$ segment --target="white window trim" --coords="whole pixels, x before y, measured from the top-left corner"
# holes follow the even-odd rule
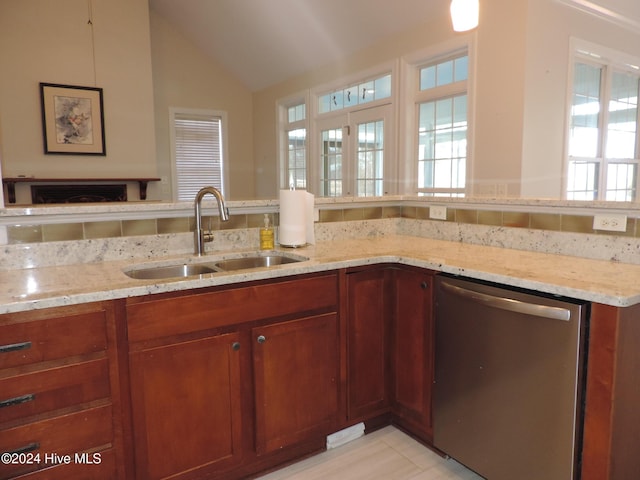
[[[222,148],[222,194],[226,197],[230,197],[229,188],[228,151],[228,120],[227,111],[204,109],[195,109],[175,107],[169,107],[169,134],[171,158],[172,192],[172,201],[177,203],[177,177],[176,154],[175,121],[176,114],[185,114],[217,116],[221,118]]]
[[[569,139],[571,120],[571,111],[573,99],[573,86],[575,70],[575,63],[580,60],[586,63],[608,67],[612,67],[622,70],[627,70],[636,75],[640,72],[634,67],[640,67],[640,58],[591,42],[575,37],[570,37],[569,41],[568,68],[566,91],[564,144],[563,149],[562,190],[562,199],[568,199],[568,175],[570,163],[569,154]],[[600,160],[600,174],[598,180],[598,197],[595,201],[607,201],[603,197],[606,193],[606,172],[601,171],[606,169],[607,163],[602,150]],[[640,179],[636,178],[638,191],[637,190],[635,202],[640,202]],[[637,155],[640,155],[640,131],[636,135],[636,143]],[[637,128],[640,129],[640,109],[639,107]],[[640,178],[640,165],[637,172]]]
[[[304,91],[284,98],[277,101],[276,108],[276,117],[277,121],[276,130],[276,147],[278,154],[278,189],[289,189],[289,180],[286,176],[288,161],[288,141],[286,137],[286,127],[290,125],[288,121],[288,108],[305,102],[306,107],[306,113],[304,121],[298,122],[300,128],[305,128],[307,141],[305,158],[307,175],[306,182],[308,188],[311,184],[310,179],[309,136],[310,132],[310,110],[309,91]]]
[[[427,99],[428,93],[418,93],[418,72],[421,67],[455,55],[465,51],[468,56],[467,105],[467,158],[465,187],[465,196],[473,196],[474,160],[475,102],[476,80],[476,33],[473,33],[417,51],[404,56],[400,59],[400,112],[398,125],[399,131],[406,133],[399,136],[398,151],[399,163],[398,168],[399,194],[414,195],[418,194],[418,165],[416,159],[416,154],[418,147],[415,133],[418,121],[417,117],[416,104]],[[452,94],[456,93],[456,85],[451,84]]]
[[[386,194],[397,194],[398,167],[397,144],[398,132],[397,128],[398,96],[398,79],[399,65],[397,59],[368,69],[335,79],[330,82],[312,88],[309,93],[307,115],[310,120],[310,127],[307,131],[308,147],[308,190],[319,196],[319,190],[322,166],[319,157],[319,137],[321,129],[318,125],[318,121],[342,117],[348,114],[386,105],[392,105],[391,123],[388,125],[390,134],[389,138],[391,143],[386,150],[384,170],[384,190]],[[318,110],[318,102],[320,97],[326,93],[352,84],[356,84],[364,80],[378,77],[387,74],[391,74],[391,96],[383,99],[376,100],[346,108],[320,114]]]

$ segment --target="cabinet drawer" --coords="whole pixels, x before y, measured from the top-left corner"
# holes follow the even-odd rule
[[[26,452],[34,454],[40,454],[40,461],[44,463],[45,454],[72,455],[110,445],[113,439],[112,424],[112,409],[110,405],[99,407],[70,414],[5,430],[0,433],[0,452]],[[38,469],[38,465],[30,464],[24,465],[0,464],[0,478],[9,478]]]
[[[128,304],[127,309],[128,340],[133,342],[203,330],[296,313],[332,307],[337,308],[338,298],[337,275],[327,275],[235,288],[220,291]]]
[[[109,397],[110,391],[108,361],[104,358],[75,364],[42,370],[26,374],[13,376],[0,379],[0,424],[13,420],[88,402],[98,399]]]
[[[0,325],[0,369],[95,352],[107,350],[106,321],[105,311],[95,311],[87,313],[50,318],[33,321]]]

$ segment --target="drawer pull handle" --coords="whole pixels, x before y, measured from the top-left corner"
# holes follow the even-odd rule
[[[261,335],[257,337],[257,342],[261,344],[265,343],[266,341],[266,337],[262,335]]]
[[[240,342],[235,342],[232,344],[232,348],[235,352],[236,351],[240,350],[241,347]]]
[[[0,353],[6,353],[14,351],[23,350],[31,348],[31,344],[32,345],[30,341],[26,342],[24,342],[12,344],[9,344],[0,346]]]
[[[32,401],[36,398],[34,394],[27,394],[24,395],[0,401],[0,408],[2,408],[20,404]]]
[[[33,442],[29,444],[14,450],[5,452],[4,453],[12,455],[13,454],[19,454],[31,452],[40,448],[40,444],[37,442]]]

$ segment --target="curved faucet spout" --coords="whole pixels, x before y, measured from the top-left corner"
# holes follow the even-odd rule
[[[202,228],[202,222],[201,205],[203,197],[207,194],[211,194],[216,198],[219,212],[220,219],[223,221],[229,221],[229,216],[222,193],[216,188],[211,186],[207,186],[199,190],[196,195],[194,204],[196,224],[194,234],[194,253],[197,255],[204,255],[204,243],[209,242],[213,240],[213,234],[210,232],[204,232]]]

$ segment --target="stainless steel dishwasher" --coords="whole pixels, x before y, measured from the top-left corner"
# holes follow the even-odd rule
[[[433,411],[435,447],[490,480],[573,480],[579,477],[579,463],[581,412],[583,334],[588,308],[587,303],[506,288],[491,284],[440,275],[436,280],[436,313],[435,378]]]

